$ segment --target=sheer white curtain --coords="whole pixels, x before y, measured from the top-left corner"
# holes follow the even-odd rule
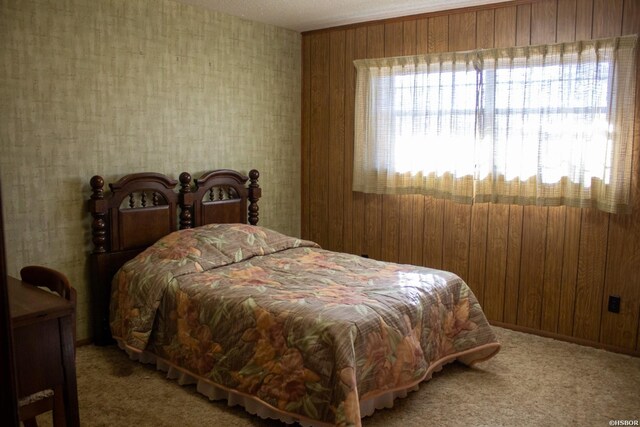
[[[395,194],[420,193],[462,202],[490,202],[546,205],[595,206],[610,213],[629,211],[635,97],[637,36],[550,45],[496,49],[355,61],[357,69],[354,171],[354,191]]]

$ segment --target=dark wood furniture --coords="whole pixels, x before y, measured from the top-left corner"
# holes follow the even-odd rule
[[[31,265],[23,267],[20,272],[20,279],[24,282],[34,286],[47,288],[73,304],[74,310],[71,316],[73,327],[73,342],[76,343],[76,328],[75,309],[77,302],[77,292],[70,284],[66,276],[58,271],[42,266]]]
[[[76,332],[75,311],[77,296],[75,289],[70,285],[66,276],[58,271],[42,266],[27,266],[21,269],[20,274],[22,282],[33,286],[46,288],[62,297],[72,304],[74,309],[71,314],[72,332],[73,343],[75,344],[76,340]],[[36,427],[37,423],[35,419],[36,415],[53,410],[54,421],[58,424],[62,425],[64,421],[64,398],[62,384],[60,384],[47,395],[43,396],[31,403],[19,406],[19,410],[20,418],[26,427]]]
[[[17,399],[14,358],[13,351],[13,335],[11,324],[8,299],[7,278],[4,237],[2,198],[0,193],[0,419],[6,427],[17,427],[19,424],[17,406]]]
[[[74,303],[59,296],[12,277],[8,277],[8,291],[13,333],[18,395],[23,398],[45,390],[53,390],[53,402],[43,401],[27,407],[20,414],[20,419],[29,419],[53,403],[54,415],[54,426],[79,426],[79,418],[75,364],[74,324],[72,318],[75,311]]]
[[[220,169],[205,173],[194,181],[189,173],[184,172],[179,176],[180,190],[174,191],[179,182],[159,173],[139,173],[127,175],[109,186],[110,191],[106,192],[104,179],[98,175],[90,179],[92,193],[89,203],[89,211],[93,218],[91,227],[94,249],[90,257],[93,321],[93,339],[95,344],[104,345],[112,343],[109,322],[109,305],[112,278],[120,267],[162,237],[174,231],[212,223],[249,223],[255,226],[259,219],[258,199],[262,196],[258,182],[259,174],[258,170],[251,170],[248,177],[234,170]]]

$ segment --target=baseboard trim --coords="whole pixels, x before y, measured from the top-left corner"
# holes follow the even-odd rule
[[[92,338],[84,338],[86,339],[77,340],[76,343],[76,347],[78,347],[88,345],[93,343],[93,342]]]
[[[605,350],[617,353],[625,354],[637,357],[640,357],[640,351],[612,345],[600,343],[584,339],[559,334],[511,324],[490,320],[489,323],[494,326],[500,327],[516,331],[558,340]]]
[[[640,357],[640,351],[633,350],[626,348],[605,344],[579,338],[567,336],[559,334],[511,324],[490,320],[489,322],[491,325],[517,331],[554,339],[595,348],[603,349],[608,351]],[[76,347],[92,344],[93,342],[92,337],[76,341]]]

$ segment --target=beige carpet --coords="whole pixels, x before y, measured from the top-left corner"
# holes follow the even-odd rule
[[[363,420],[364,426],[485,426],[608,426],[611,419],[640,420],[640,359],[499,328],[494,328],[504,348],[495,358],[469,369],[457,363],[449,365],[405,399],[398,399],[394,408],[381,410]],[[89,345],[78,348],[77,369],[81,424],[88,426],[278,426],[278,422],[264,420],[246,413],[238,407],[229,407],[223,402],[212,402],[196,392],[193,386],[182,387],[151,366],[132,361],[116,347],[101,348]],[[38,418],[41,426],[50,426],[49,415]]]

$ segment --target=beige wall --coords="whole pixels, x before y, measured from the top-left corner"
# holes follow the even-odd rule
[[[176,178],[184,170],[196,175],[213,168],[260,169],[264,196],[261,206],[261,225],[298,236],[300,225],[300,132],[301,36],[294,32],[163,0],[0,0],[0,161],[9,275],[16,275],[23,264],[44,264],[65,272],[78,290],[78,339],[90,336],[87,259],[89,250],[89,222],[85,201],[89,196],[88,180],[96,173],[109,180],[130,172],[157,171]]]

